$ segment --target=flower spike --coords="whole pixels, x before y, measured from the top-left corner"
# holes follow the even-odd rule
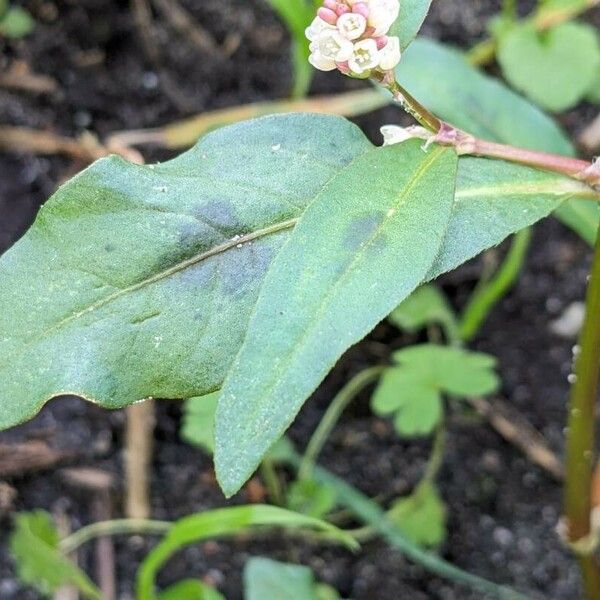
[[[316,68],[323,71],[330,71],[336,69],[349,76],[360,78],[368,78],[375,71],[384,72],[393,70],[400,60],[401,54],[399,37],[386,36],[399,14],[399,0],[324,0],[313,22],[306,30],[306,36],[311,41],[309,62]]]

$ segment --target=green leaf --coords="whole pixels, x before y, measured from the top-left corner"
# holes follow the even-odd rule
[[[302,211],[343,168],[373,147],[356,127],[338,117],[297,114],[264,118],[234,125],[209,134],[193,150],[161,165],[137,166],[115,157],[100,160],[58,190],[42,209],[30,231],[0,259],[0,430],[33,416],[50,397],[74,393],[109,408],[121,407],[146,397],[189,398],[218,390],[244,336],[263,277]]]
[[[559,207],[563,210],[566,206],[565,202],[573,198],[591,196],[591,191],[584,185],[561,176],[495,160],[476,158],[460,159],[456,197],[452,218],[447,229],[444,243],[427,279],[432,279],[455,268],[484,250],[499,244],[509,235],[546,217]],[[598,203],[588,200],[579,200],[595,208]]]
[[[21,7],[10,7],[3,15],[0,21],[0,36],[17,39],[25,36],[32,32],[35,26],[35,22],[29,13]]]
[[[390,35],[399,37],[401,49],[404,50],[414,40],[420,29],[429,11],[432,0],[400,0],[400,11],[399,16],[390,31]]]
[[[372,407],[376,414],[383,415],[395,413],[394,424],[396,431],[403,437],[425,436],[431,434],[439,424],[443,411],[441,394],[435,386],[424,380],[418,373],[413,373],[410,369],[389,368],[382,376],[373,396]]]
[[[587,93],[587,99],[591,102],[598,104],[600,104],[600,72],[598,72],[595,78],[594,82],[591,87]]]
[[[461,397],[469,396],[486,395],[496,391],[500,384],[499,378],[495,373],[496,359],[491,355],[473,352],[454,347],[447,347],[434,344],[423,344],[409,347],[394,353],[393,358],[396,363],[416,374],[424,381],[446,393]]]
[[[509,89],[499,81],[480,72],[468,63],[464,56],[458,51],[431,40],[417,39],[405,53],[396,71],[399,82],[404,86],[421,102],[441,118],[478,137],[531,149],[569,155],[575,153],[572,144],[556,124],[536,106]]]
[[[437,147],[425,154],[418,139],[396,146],[380,148],[356,159],[342,175],[333,179],[320,196],[310,206],[273,263],[266,277],[242,347],[223,385],[217,411],[215,462],[218,479],[226,495],[234,494],[253,472],[264,454],[288,427],[304,402],[347,348],[361,339],[422,281],[439,251],[439,245],[447,227],[454,194],[457,157],[451,150]]]
[[[427,284],[419,288],[398,306],[388,317],[389,321],[399,328],[411,332],[415,332],[431,324],[441,324],[451,338],[455,335],[457,324],[455,314],[444,294],[435,285]]]
[[[21,581],[36,588],[45,595],[50,595],[61,587],[67,585],[75,586],[84,597],[94,600],[102,600],[100,591],[81,570],[58,551],[59,536],[50,516],[47,512],[40,510],[28,513],[21,513],[16,516],[15,529],[10,537],[9,545],[11,554],[16,563],[18,575]]]
[[[190,398],[185,402],[184,411],[183,423],[181,431],[182,438],[187,442],[201,448],[207,453],[212,455],[214,451],[214,429],[215,415],[219,393],[215,392],[205,396]]]
[[[446,539],[446,521],[447,513],[445,505],[434,485],[426,481],[417,487],[413,494],[408,497],[397,500],[387,514],[389,519],[413,542],[426,547],[437,547]]]
[[[294,84],[292,97],[298,98],[306,95],[312,79],[313,69],[308,60],[310,52],[309,47],[309,42],[305,34],[305,30],[310,24],[316,15],[316,10],[311,2],[304,0],[267,0],[285,24],[292,39],[292,61],[294,72]]]
[[[330,488],[311,479],[301,479],[293,482],[288,489],[287,502],[289,509],[312,517],[321,518],[328,514],[335,507],[336,501],[335,492]]]
[[[430,344],[423,344],[410,347],[394,353],[393,357],[398,366],[387,369],[381,378],[372,398],[372,408],[375,413],[383,416],[394,415],[395,430],[403,437],[430,435],[441,421],[443,409],[441,393],[460,397],[485,395],[497,390],[500,382],[494,371],[495,359],[488,355],[470,352],[461,349]]]
[[[181,431],[182,438],[188,443],[200,447],[209,455],[214,454],[214,424],[219,392],[215,392],[204,396],[191,398],[185,401],[183,420]],[[293,443],[284,435],[271,448],[268,453],[268,458],[276,463],[286,463],[295,452]]]
[[[557,112],[570,108],[582,100],[592,85],[600,68],[600,43],[595,28],[579,23],[570,22],[561,24],[542,33],[538,33],[533,25],[516,26],[499,39],[498,58],[505,76],[510,83],[542,107]]]
[[[158,595],[158,600],[226,600],[224,596],[219,593],[216,589],[197,580],[189,579],[177,583],[167,588]]]
[[[598,225],[600,222],[600,204],[596,202],[592,202],[582,199],[575,199],[566,204],[561,206],[557,209],[556,213],[563,223],[579,234],[579,236],[593,246],[597,236]]]
[[[332,540],[343,543],[351,548],[356,548],[356,543],[350,535],[321,520],[298,514],[278,507],[263,505],[249,505],[214,510],[185,517],[174,524],[162,540],[147,556],[138,570],[137,581],[137,600],[154,600],[156,596],[154,590],[156,576],[161,567],[177,552],[186,546],[211,538],[229,536],[256,528],[273,527],[307,528],[318,530]]]
[[[321,583],[315,585],[315,600],[341,600],[340,594],[332,587],[326,584]]]
[[[244,570],[244,600],[317,600],[313,572],[307,567],[283,563],[261,557],[253,557],[247,563]]]
[[[532,104],[496,80],[481,73],[467,62],[461,53],[429,40],[420,39],[415,41],[404,55],[397,69],[398,79],[417,99],[443,119],[481,138],[531,149],[566,155],[575,155],[575,149],[567,137],[552,120]],[[568,225],[578,218],[571,214],[579,211],[571,201],[562,207],[557,216]],[[585,226],[588,238],[591,230],[596,231],[600,218],[595,218]],[[478,221],[490,222],[483,213]],[[519,210],[513,210],[513,216],[518,216]]]

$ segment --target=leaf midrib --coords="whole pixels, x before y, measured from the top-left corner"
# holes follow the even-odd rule
[[[156,274],[106,296],[84,308],[65,317],[50,327],[41,332],[20,349],[19,356],[33,345],[52,333],[59,330],[71,322],[108,304],[122,297],[165,279],[212,257],[223,253],[233,248],[293,227],[297,224],[299,217],[279,222],[238,237],[230,239],[207,250],[199,253]]]
[[[354,264],[361,258],[366,250],[381,233],[382,228],[393,215],[388,217],[387,213],[369,238],[361,247],[344,271],[330,288],[321,302],[318,310],[310,325],[304,330],[302,336],[295,345],[293,352],[289,354],[286,361],[280,362],[276,370],[278,375],[272,379],[269,386],[262,396],[266,397],[273,391],[277,384],[284,367],[287,367],[299,351],[325,311],[330,297],[348,277]],[[409,193],[421,179],[430,166],[447,150],[443,147],[438,147],[431,154],[429,158],[422,164],[402,191],[394,208],[394,215],[405,202]],[[255,405],[251,411],[249,417],[245,419],[244,423],[250,423],[258,414],[260,407]],[[242,355],[243,347],[238,354]],[[444,241],[442,236],[440,244]]]

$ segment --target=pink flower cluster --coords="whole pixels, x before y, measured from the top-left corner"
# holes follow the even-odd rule
[[[401,59],[399,38],[387,35],[399,13],[399,0],[324,0],[322,7],[318,9],[317,16],[306,32],[310,45],[311,54],[309,60],[317,69],[327,71],[337,69],[346,74],[357,77],[368,77],[373,69],[384,71],[392,70]]]

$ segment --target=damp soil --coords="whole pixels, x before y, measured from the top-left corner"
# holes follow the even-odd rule
[[[201,56],[192,43],[155,14],[148,49],[125,0],[30,0],[25,3],[38,22],[34,33],[24,40],[1,44],[0,70],[22,60],[33,70],[56,80],[56,91],[44,94],[0,90],[0,123],[31,127],[75,137],[89,130],[101,136],[116,130],[157,126],[201,111],[286,96],[290,87],[287,34],[261,0],[184,0],[185,6],[218,43],[233,51],[229,59]],[[451,411],[445,460],[438,483],[449,508],[449,536],[439,552],[449,561],[480,576],[515,587],[536,599],[573,600],[581,597],[577,566],[554,532],[560,515],[561,486],[474,415],[455,408]],[[572,341],[554,334],[551,325],[572,303],[582,301],[590,252],[586,245],[554,220],[537,225],[523,277],[482,328],[472,347],[497,355],[503,382],[502,398],[524,415],[546,438],[554,451],[562,456]],[[52,402],[32,422],[0,435],[0,445],[39,440],[70,455],[58,467],[4,480],[15,493],[0,495],[0,600],[34,600],[39,595],[18,583],[5,543],[15,512],[43,508],[64,516],[73,530],[95,519],[90,495],[66,482],[63,467],[88,466],[114,474],[116,483],[112,499],[115,517],[122,512],[123,411],[107,412],[74,397]],[[200,577],[218,586],[230,600],[241,598],[241,573],[248,556],[259,554],[310,565],[321,579],[355,600],[475,599],[483,596],[431,575],[379,541],[368,542],[357,554],[280,537],[258,540],[211,541],[180,553],[161,577],[162,585],[186,577]],[[408,493],[419,478],[430,450],[427,441],[400,441],[387,423],[371,416],[364,394],[343,417],[322,455],[323,464],[371,496],[386,498]],[[171,519],[226,504],[216,485],[210,459],[179,439],[180,403],[167,401],[159,403],[152,474],[152,513],[156,519]],[[38,209],[58,184],[85,166],[67,158],[38,156],[28,153],[0,153],[0,252],[22,236]],[[301,412],[289,435],[301,449],[335,392],[358,370],[384,360],[390,351],[412,341],[383,323],[366,340],[349,350]],[[424,34],[463,48],[484,36],[486,19],[499,7],[497,1],[439,0],[427,21]],[[134,571],[152,542],[135,536],[115,542],[119,600],[133,598]],[[440,280],[456,307],[461,308],[482,270],[481,260],[474,260]],[[312,86],[315,93],[336,92],[362,84],[320,73]],[[357,120],[374,140],[380,124],[398,119],[397,111],[386,109]],[[562,124],[575,136],[594,114],[585,106],[560,117]],[[255,480],[234,502],[255,501],[261,498],[262,488]],[[78,558],[93,573],[93,551],[85,548]],[[163,152],[143,152],[148,160],[168,158]]]

